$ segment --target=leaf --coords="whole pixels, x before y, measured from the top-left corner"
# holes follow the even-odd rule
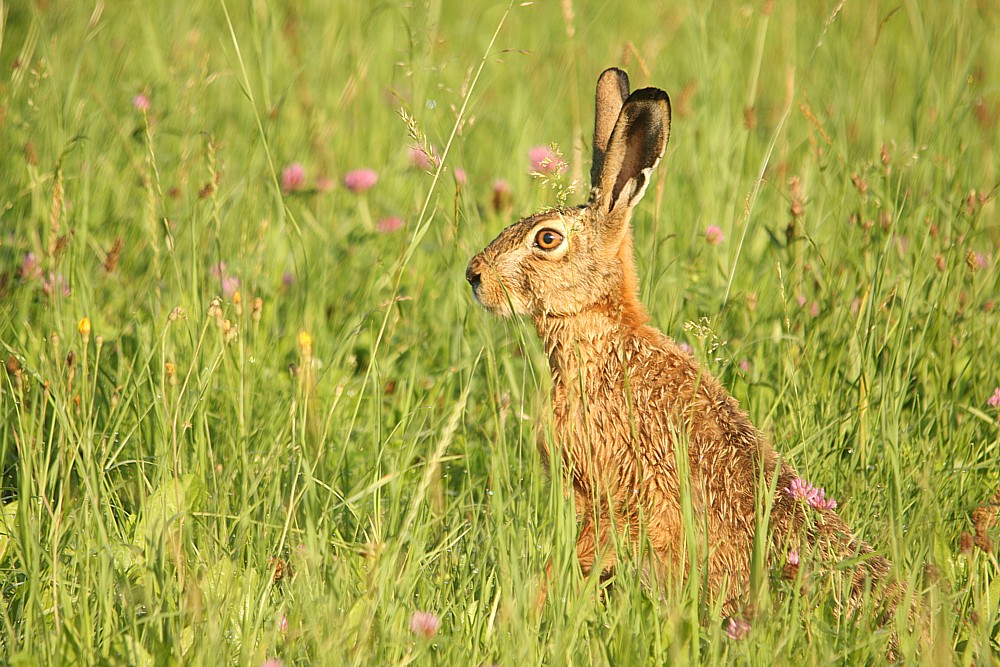
[[[196,476],[189,474],[177,479],[167,480],[147,498],[140,518],[135,527],[133,543],[141,547],[158,544],[164,536],[164,531],[175,526],[178,520],[198,507],[203,493],[201,482]]]
[[[144,553],[142,549],[132,544],[119,543],[113,545],[109,548],[115,567],[122,574],[128,576],[132,575],[142,567],[145,562]]]
[[[3,562],[9,542],[14,538],[16,527],[16,520],[18,505],[18,501],[14,501],[3,506],[2,511],[0,511],[0,563]]]

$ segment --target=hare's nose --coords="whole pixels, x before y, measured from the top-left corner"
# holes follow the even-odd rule
[[[480,274],[476,271],[470,267],[467,271],[466,275],[466,279],[472,288],[475,289],[479,287],[480,283]]]

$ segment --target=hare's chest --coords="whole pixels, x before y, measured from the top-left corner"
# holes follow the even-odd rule
[[[543,455],[549,456],[548,447],[554,446],[579,483],[592,488],[598,480],[604,486],[635,482],[650,444],[644,414],[626,400],[620,386],[589,386],[584,393],[564,385],[555,385],[552,402],[553,424],[552,437],[544,440]]]

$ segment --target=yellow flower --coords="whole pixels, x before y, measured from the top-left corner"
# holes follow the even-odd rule
[[[303,330],[298,333],[298,342],[300,353],[303,357],[311,357],[312,349],[312,340],[310,334]]]
[[[78,331],[84,342],[88,342],[91,334],[92,328],[91,320],[87,317],[80,318],[78,325]]]

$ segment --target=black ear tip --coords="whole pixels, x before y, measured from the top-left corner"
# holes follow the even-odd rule
[[[626,100],[623,106],[623,110],[626,108],[634,109],[633,113],[638,112],[639,109],[647,109],[658,107],[668,123],[671,117],[671,107],[669,97],[666,92],[658,88],[649,87],[634,91]]]
[[[653,87],[648,87],[633,91],[625,102],[664,102],[669,109],[670,103],[668,94],[661,89]]]

